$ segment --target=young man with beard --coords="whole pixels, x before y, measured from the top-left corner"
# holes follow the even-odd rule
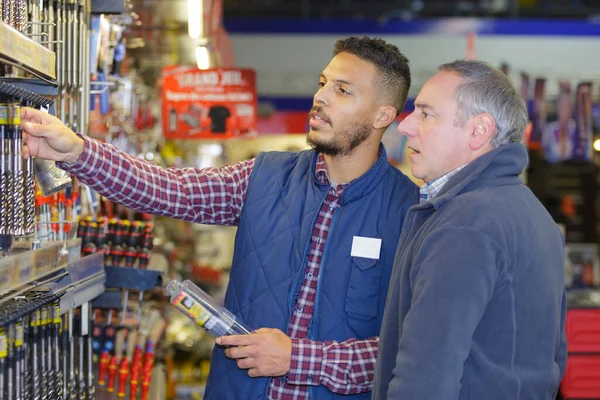
[[[543,206],[523,183],[520,176],[527,161],[527,151],[521,142],[528,119],[527,110],[521,97],[502,72],[482,62],[461,60],[441,66],[438,73],[426,82],[415,101],[415,111],[400,123],[397,130],[407,137],[412,173],[427,182],[421,189],[422,203],[409,209],[396,257],[381,333],[379,359],[373,390],[373,399],[498,400],[554,400],[565,369],[567,346],[564,328],[566,309],[564,281],[564,240],[556,224]]]
[[[388,163],[385,150],[380,143],[383,133],[404,107],[410,83],[409,63],[396,47],[379,39],[350,37],[336,42],[333,58],[321,74],[310,117],[310,129],[307,140],[314,150],[295,153],[276,152],[262,153],[254,159],[216,169],[164,169],[117,151],[114,147],[75,134],[54,118],[27,108],[22,115],[27,154],[58,161],[60,166],[112,200],[137,210],[208,224],[238,225],[231,275],[224,304],[242,322],[255,331],[249,335],[218,338],[213,354],[205,399],[330,399],[346,397],[369,399],[378,348],[378,337],[393,260],[405,214],[409,207],[418,201],[418,188],[406,177]]]

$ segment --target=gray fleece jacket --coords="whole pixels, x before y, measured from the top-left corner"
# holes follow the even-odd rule
[[[507,144],[480,157],[454,175],[434,200],[413,207],[408,211],[395,260],[380,337],[379,354],[372,399],[426,400],[553,400],[565,368],[567,347],[564,327],[566,308],[564,284],[564,248],[563,237],[551,217],[519,177],[527,161],[527,153],[521,144]]]

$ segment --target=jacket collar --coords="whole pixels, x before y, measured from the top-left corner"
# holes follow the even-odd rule
[[[376,162],[365,174],[351,182],[345,187],[341,203],[344,205],[352,202],[363,197],[376,188],[381,181],[390,166],[384,146],[380,144],[379,156]],[[320,186],[328,186],[328,185],[321,183],[317,177],[317,173],[316,169],[317,163],[318,153],[313,151],[311,165],[311,176],[314,182]]]
[[[452,177],[436,197],[429,202],[425,203],[437,209],[461,193],[485,187],[505,186],[523,184],[520,175],[527,164],[528,158],[527,151],[523,145],[519,143],[510,143],[501,146],[479,157],[475,160],[468,164],[460,171]]]

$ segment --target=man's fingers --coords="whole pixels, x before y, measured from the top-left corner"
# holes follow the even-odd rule
[[[252,378],[260,376],[257,368],[252,368],[248,370],[248,376]]]
[[[22,125],[23,132],[32,136],[39,137],[48,137],[52,133],[54,129],[53,129],[52,125],[47,125],[30,122],[23,122]]]
[[[243,358],[237,360],[237,364],[238,368],[243,369],[250,369],[255,367],[255,364],[256,362],[254,358]]]
[[[33,123],[42,124],[49,122],[48,114],[32,108],[26,107],[21,107],[21,119],[24,121],[35,122]]]
[[[253,347],[244,346],[240,347],[231,347],[225,350],[225,354],[228,358],[237,359],[250,357],[251,356],[255,356]]]
[[[22,154],[23,158],[26,159],[30,157],[30,151],[29,147],[25,145],[24,147],[23,145]]]
[[[231,335],[229,336],[223,336],[216,339],[215,341],[218,345],[233,346],[245,346],[250,345],[254,343],[254,338],[250,335]]]
[[[283,333],[281,330],[273,328],[261,328],[253,332],[257,333]]]
[[[24,133],[25,134],[29,134],[34,136],[38,136],[37,133],[41,130],[42,126],[41,124],[34,122],[22,122],[21,126]]]

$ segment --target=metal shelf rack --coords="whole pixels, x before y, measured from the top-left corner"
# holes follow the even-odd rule
[[[11,64],[36,76],[41,79],[51,82],[57,79],[56,68],[56,54],[52,51],[24,35],[15,29],[0,21],[0,58],[3,62]]]
[[[3,294],[0,298],[0,325],[3,325],[2,312],[5,308],[16,314],[12,322],[31,312],[31,310],[60,298],[61,315],[71,310],[91,301],[104,292],[106,277],[104,270],[104,256],[100,253],[96,253],[71,262],[67,262],[68,251],[61,243],[49,246],[0,259],[0,276],[3,280]]]
[[[135,268],[115,267],[105,267],[106,277],[105,288],[139,291],[146,291],[163,286],[162,272],[153,270]],[[123,297],[120,290],[107,290],[94,300],[92,303],[93,308],[104,309],[122,309],[123,305]]]
[[[58,87],[39,79],[23,78],[0,78],[0,94],[19,99],[36,108],[48,108],[54,104],[54,100],[53,100],[44,96],[54,96],[58,94]]]

